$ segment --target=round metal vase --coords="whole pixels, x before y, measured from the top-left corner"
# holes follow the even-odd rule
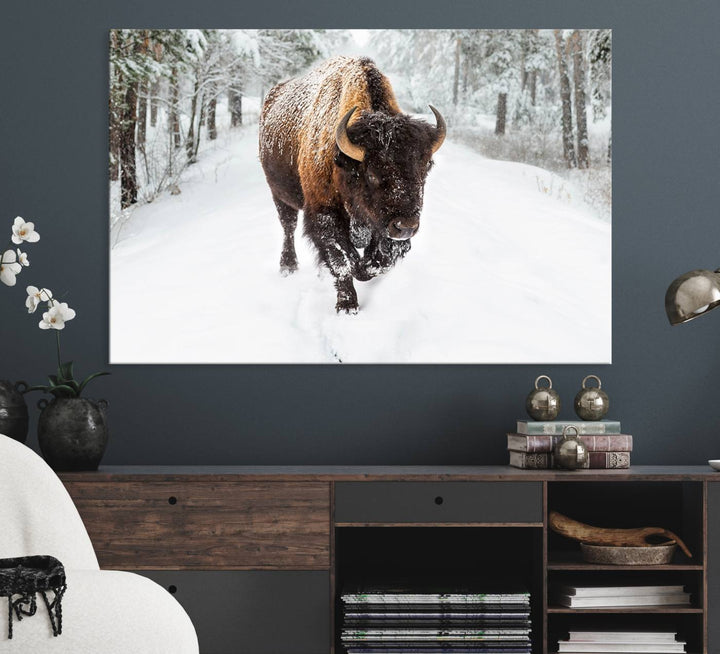
[[[580,440],[578,429],[571,425],[564,427],[562,440],[558,442],[554,449],[554,461],[556,466],[568,470],[573,470],[585,467],[588,461],[588,452],[584,443]],[[574,430],[575,435],[570,435],[570,430]]]
[[[24,443],[27,437],[29,420],[28,409],[23,394],[27,388],[27,383],[21,382],[0,381],[0,433],[20,442]]]
[[[561,406],[560,398],[558,392],[552,389],[552,380],[546,375],[542,375],[537,377],[534,384],[535,388],[529,394],[526,399],[526,410],[528,414],[532,419],[540,421],[552,421],[558,416]],[[547,380],[549,386],[543,387],[539,386],[542,380]]]
[[[41,411],[38,426],[39,446],[44,459],[55,471],[83,471],[96,470],[105,452],[108,440],[108,432],[106,416],[107,403],[105,400],[95,401],[83,398],[57,398],[49,402],[43,398],[37,403]]]
[[[582,387],[576,396],[574,402],[574,408],[577,415],[583,420],[593,421],[602,419],[609,412],[609,399],[606,393],[601,390],[602,383],[600,378],[595,375],[587,375],[582,382]],[[587,381],[593,379],[597,381],[597,387],[586,387]]]

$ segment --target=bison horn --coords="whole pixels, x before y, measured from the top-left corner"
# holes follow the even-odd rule
[[[447,128],[445,120],[439,111],[431,105],[429,105],[436,119],[436,137],[432,149],[433,154],[439,149],[445,140]]]
[[[357,161],[363,162],[365,155],[365,151],[363,147],[353,144],[350,140],[347,134],[347,126],[351,117],[358,107],[356,106],[346,113],[340,122],[336,130],[336,142],[339,149],[347,156]]]

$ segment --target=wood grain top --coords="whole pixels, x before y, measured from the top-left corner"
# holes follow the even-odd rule
[[[62,481],[118,481],[135,479],[139,476],[150,478],[157,481],[175,481],[190,478],[194,481],[238,481],[242,480],[263,481],[437,481],[671,481],[720,481],[720,472],[715,472],[708,466],[634,466],[626,470],[584,470],[572,471],[550,470],[523,470],[507,466],[166,466],[129,465],[125,466],[103,466],[96,472],[72,472],[58,473]]]

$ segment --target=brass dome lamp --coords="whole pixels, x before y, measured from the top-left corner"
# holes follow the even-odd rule
[[[665,297],[665,310],[672,326],[682,324],[708,312],[720,304],[720,269],[713,272],[706,270],[693,270],[682,275],[673,281],[668,288]]]

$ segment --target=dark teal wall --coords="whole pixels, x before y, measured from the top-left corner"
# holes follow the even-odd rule
[[[265,0],[252,3],[223,0],[63,0],[6,0],[1,11],[0,65],[0,231],[18,214],[38,222],[43,239],[30,251],[35,279],[52,280],[52,288],[65,291],[79,315],[64,334],[64,349],[83,373],[106,367],[108,349],[107,120],[107,30],[112,27],[545,27],[612,27],[614,34],[613,157],[613,365],[601,366],[113,366],[112,377],[96,381],[93,391],[111,402],[112,439],[106,463],[234,463],[238,464],[327,463],[505,463],[504,433],[523,410],[524,397],[537,373],[550,373],[568,408],[584,374],[599,373],[613,402],[612,412],[636,438],[635,463],[697,463],[720,455],[720,313],[671,330],[662,311],[665,288],[675,275],[695,267],[720,267],[720,130],[717,123],[720,112],[720,2],[657,0],[489,0],[434,2],[428,0],[296,1]],[[1,287],[0,292],[0,378],[25,378],[38,383],[54,364],[53,342],[23,310],[23,290]],[[593,275],[592,263],[577,275]]]

